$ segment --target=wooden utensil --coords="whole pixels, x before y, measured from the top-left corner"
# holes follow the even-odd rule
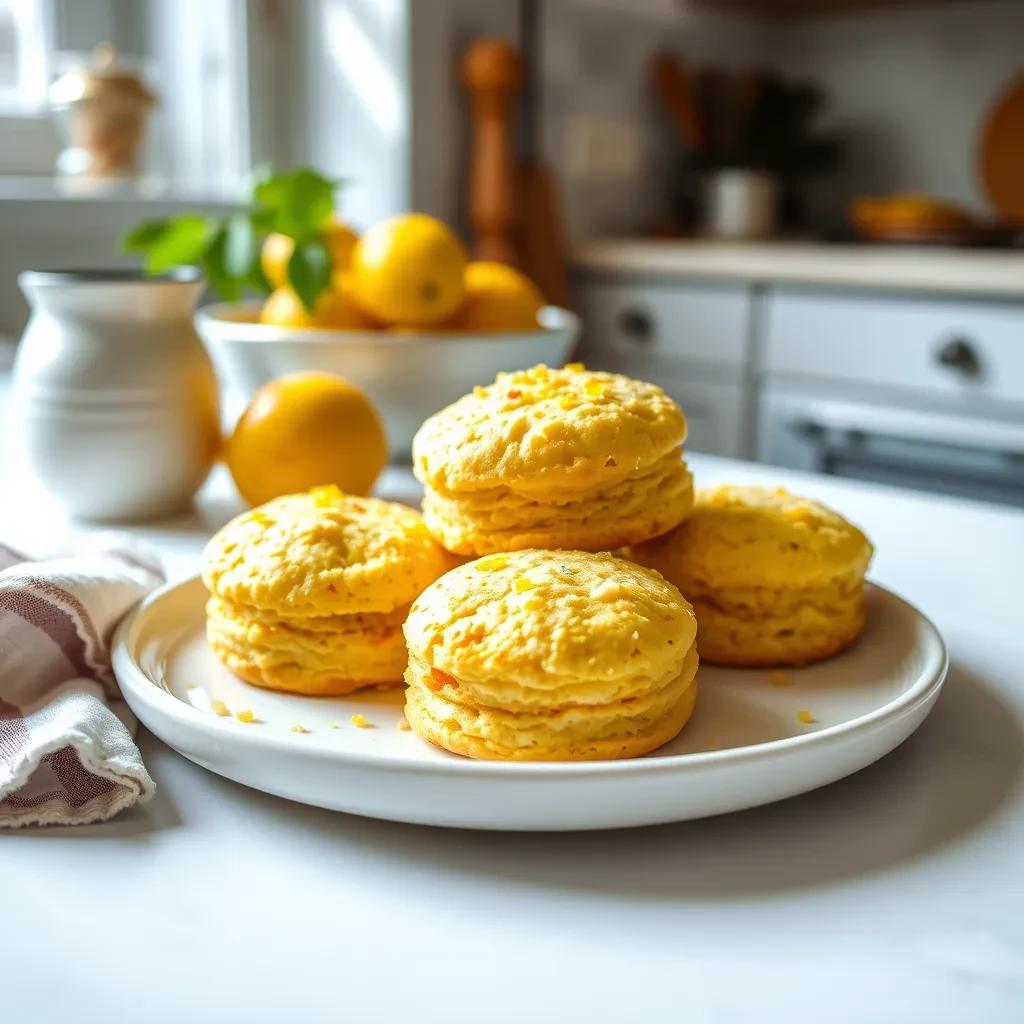
[[[1024,73],[1018,73],[1007,84],[990,110],[981,131],[978,158],[979,173],[989,200],[1001,218],[1013,223],[1024,224]]]
[[[516,247],[517,223],[517,196],[516,167],[512,134],[515,100],[522,84],[522,62],[514,46],[503,40],[482,38],[468,48],[462,57],[461,80],[470,101],[472,133],[468,180],[468,211],[474,234],[474,255],[478,258],[514,264],[519,263]]]
[[[681,60],[675,54],[659,53],[651,59],[649,74],[663,105],[670,116],[681,140],[689,149],[702,150],[706,145],[705,127],[698,112],[696,91],[694,80]]]
[[[720,152],[723,145],[722,117],[722,94],[724,86],[724,75],[719,69],[712,67],[700,69],[694,76],[694,99],[697,116],[702,128],[703,149],[710,153]]]
[[[519,254],[521,267],[539,288],[549,303],[565,307],[570,304],[565,240],[557,185],[553,172],[542,159],[541,130],[542,118],[541,5],[539,0],[520,0],[520,34],[524,57],[526,86],[523,95],[522,124],[522,163],[519,170],[520,217],[519,222]]]

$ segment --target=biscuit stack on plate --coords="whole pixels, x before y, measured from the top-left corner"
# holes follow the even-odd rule
[[[874,550],[861,531],[821,503],[792,495],[781,488],[723,486],[699,491],[693,513],[678,530],[631,548],[631,558],[664,574],[693,602],[699,624],[699,647],[702,659],[717,664],[762,666],[799,664],[826,658],[850,644],[860,634],[865,622],[864,577]]]
[[[659,387],[614,374],[586,371],[578,363],[559,369],[538,366],[526,371],[499,375],[493,384],[478,388],[424,422],[413,443],[414,472],[425,488],[424,517],[431,532],[450,552],[473,555],[530,548],[560,548],[599,551],[636,543],[669,530],[685,518],[692,504],[692,480],[680,448],[686,434],[686,419],[681,409]]]
[[[206,550],[203,579],[211,594],[207,608],[207,636],[216,656],[235,674],[256,686],[307,694],[344,694],[368,685],[400,683],[407,659],[401,627],[413,599],[453,564],[427,531],[418,513],[404,506],[371,498],[348,496],[331,486],[307,493],[284,496],[237,517],[212,538]]]
[[[691,715],[696,698],[696,623],[690,604],[660,575],[610,555],[570,551],[529,550],[487,556],[453,570],[426,589],[414,603],[404,628],[410,655],[406,716],[417,735],[448,750],[475,758],[541,761],[633,757],[655,749],[676,735]]]
[[[696,695],[693,611],[675,587],[657,575],[603,552],[657,536],[680,524],[693,504],[692,480],[681,449],[687,422],[680,407],[654,385],[572,364],[560,370],[543,366],[499,376],[428,419],[413,441],[414,471],[425,487],[424,520],[438,541],[452,553],[484,556],[449,573],[417,599],[405,628],[410,655],[406,714],[414,732],[435,744],[472,757],[517,760],[572,760],[629,757],[654,749],[675,736],[692,713]]]

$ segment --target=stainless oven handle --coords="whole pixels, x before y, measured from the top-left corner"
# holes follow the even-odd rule
[[[1005,453],[1024,453],[1024,422],[1020,425],[903,409],[886,410],[878,407],[838,403],[812,402],[805,405],[800,414],[786,419],[789,429],[805,437],[811,438],[833,432],[852,433],[865,436],[876,435],[922,441],[956,447],[967,447]]]

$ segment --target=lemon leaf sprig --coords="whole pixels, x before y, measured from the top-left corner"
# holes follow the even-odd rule
[[[266,165],[253,170],[244,207],[223,217],[187,212],[172,218],[143,220],[121,238],[121,250],[142,254],[145,273],[159,275],[184,264],[201,268],[211,289],[225,301],[236,301],[248,291],[266,295],[271,289],[261,269],[260,252],[266,236],[276,232],[292,237],[295,245],[286,270],[286,279],[308,311],[313,310],[320,295],[331,285],[331,255],[325,243],[325,231],[334,207],[334,193],[344,182],[326,177],[310,167],[301,167],[279,173]]]

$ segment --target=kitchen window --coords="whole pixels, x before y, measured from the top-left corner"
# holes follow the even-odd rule
[[[57,146],[46,104],[48,84],[52,76],[53,36],[52,5],[49,0],[0,0],[0,141],[0,174],[25,175],[48,173],[56,156]]]
[[[0,0],[0,116],[34,115],[40,113],[45,107],[50,65],[51,45],[50,5],[44,0]]]

